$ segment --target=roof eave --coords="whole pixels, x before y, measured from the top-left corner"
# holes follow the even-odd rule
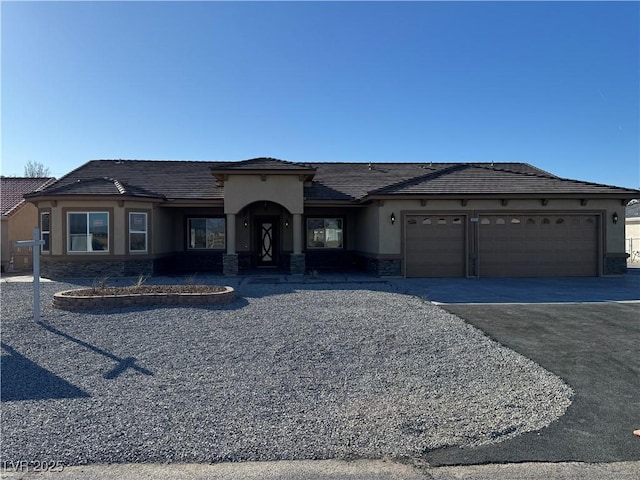
[[[166,201],[166,197],[156,196],[121,194],[48,194],[32,193],[24,196],[25,200],[30,203],[42,201],[80,200],[92,199],[93,200],[144,200],[158,203]]]
[[[362,205],[356,200],[349,200],[327,199],[304,199],[304,207],[325,207],[329,206],[344,207],[359,207]]]
[[[203,207],[201,206],[215,207],[224,206],[224,200],[221,198],[197,199],[180,198],[167,198],[166,201],[161,204],[162,207],[167,207],[171,208],[176,207]]]
[[[289,168],[283,169],[234,169],[230,168],[226,169],[212,168],[210,170],[213,177],[220,182],[224,183],[230,175],[261,175],[300,176],[304,182],[312,180],[316,173],[316,169]]]
[[[450,200],[467,199],[501,199],[505,198],[514,199],[524,199],[528,198],[541,199],[582,199],[586,198],[591,199],[613,199],[628,200],[635,198],[632,192],[608,193],[566,193],[550,192],[520,193],[507,193],[493,192],[491,193],[456,193],[446,194],[442,193],[430,194],[426,193],[404,194],[382,194],[366,195],[359,200],[362,203],[374,200],[413,200],[425,198],[432,199]]]

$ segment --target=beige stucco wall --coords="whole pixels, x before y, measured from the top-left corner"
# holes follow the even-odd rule
[[[3,216],[0,220],[0,241],[1,263],[5,270],[8,268],[8,264],[10,259],[10,255],[8,233],[8,217]]]
[[[99,256],[106,255],[114,255],[121,256],[127,254],[127,233],[128,211],[145,211],[150,215],[149,224],[153,230],[154,215],[152,202],[108,200],[75,201],[70,200],[59,200],[55,201],[43,201],[37,202],[37,208],[41,211],[46,210],[51,212],[50,223],[50,255],[55,256],[65,255],[66,229],[66,213],[73,211],[109,211],[110,252],[92,252],[91,255]]]
[[[379,254],[400,254],[402,250],[402,237],[401,233],[402,223],[401,215],[407,213],[416,213],[423,212],[427,213],[446,212],[465,214],[472,216],[484,213],[492,213],[522,211],[539,214],[570,211],[594,214],[601,214],[603,219],[604,253],[617,253],[624,252],[624,209],[619,200],[589,200],[586,205],[581,205],[580,199],[549,199],[547,205],[542,205],[540,200],[530,199],[510,199],[506,205],[502,205],[501,200],[469,200],[466,206],[461,205],[461,200],[430,200],[423,206],[419,200],[386,200],[382,202],[374,202],[371,206],[377,210],[380,236],[379,243]],[[619,219],[618,223],[614,224],[611,219],[614,211],[618,213]],[[396,217],[396,221],[393,226],[390,221],[392,211]]]
[[[237,214],[246,206],[257,201],[270,201],[284,206],[291,214],[298,213],[303,213],[304,207],[303,182],[298,175],[230,175],[224,184],[225,200],[225,214]]]
[[[17,270],[27,270],[31,269],[32,263],[32,251],[27,247],[15,247],[14,242],[22,240],[31,240],[33,237],[33,228],[38,226],[38,212],[36,207],[31,204],[25,204],[16,211],[10,216],[3,219],[1,227],[2,229],[2,264],[7,271],[11,257],[14,257],[14,268]]]
[[[372,203],[374,204],[369,204],[358,212],[359,213],[355,223],[356,233],[355,246],[356,250],[362,253],[377,254],[380,250],[380,234],[379,230],[380,216],[379,208],[377,202]],[[385,233],[390,237],[392,234],[392,230]]]

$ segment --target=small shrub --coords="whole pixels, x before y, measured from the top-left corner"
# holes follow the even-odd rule
[[[135,285],[135,288],[140,289],[146,281],[148,279],[148,275],[146,275],[140,274]]]
[[[190,286],[195,286],[196,284],[196,279],[197,273],[194,273],[194,274],[190,276],[185,279],[185,285]]]
[[[97,293],[101,291],[104,291],[108,286],[108,281],[109,277],[108,276],[104,276],[94,279],[92,282],[92,288],[93,292]]]

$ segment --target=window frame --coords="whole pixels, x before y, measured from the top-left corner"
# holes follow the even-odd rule
[[[111,212],[107,210],[70,210],[66,212],[66,240],[67,238],[66,250],[68,254],[109,254],[110,250],[111,232],[110,233],[111,223]],[[106,248],[102,250],[89,249],[91,232],[90,231],[90,215],[102,214],[106,215]],[[86,250],[71,250],[71,215],[85,215],[86,221],[86,231],[85,236],[87,248]],[[77,236],[81,234],[73,234]]]
[[[306,249],[318,251],[339,250],[345,250],[345,226],[346,224],[345,217],[341,216],[311,216],[306,218],[305,225],[305,243]],[[309,229],[309,222],[314,220],[323,220],[324,224],[323,229],[325,231],[324,235],[323,246],[310,245]],[[336,220],[340,221],[340,230],[341,234],[340,239],[340,246],[335,247],[333,246],[326,246],[327,242],[326,237],[327,221],[332,221]]]
[[[51,244],[50,246],[51,236],[51,211],[41,211],[39,221],[40,219],[40,240],[45,241],[45,233],[47,236],[46,244],[42,244],[40,247],[40,252],[45,254],[49,254],[51,250]],[[48,229],[46,230],[42,227],[44,226],[43,217],[46,215],[48,218]],[[47,247],[45,250],[45,246]]]
[[[185,246],[187,251],[197,252],[208,251],[226,251],[227,245],[227,222],[225,216],[215,215],[210,216],[192,216],[186,217],[186,228],[185,226],[186,239]],[[191,247],[191,230],[192,232],[191,224],[192,220],[205,220],[205,246],[206,244],[208,234],[206,230],[207,225],[206,220],[217,220],[222,221],[223,227],[223,232],[222,236],[223,244],[222,246],[202,247]]]
[[[129,253],[137,254],[141,254],[148,253],[149,249],[149,245],[148,241],[149,237],[149,224],[148,220],[149,216],[148,212],[142,211],[129,211],[127,218],[127,233],[128,240],[127,245]],[[144,234],[144,249],[141,250],[133,249],[131,240],[133,234]],[[132,223],[131,223],[133,215],[144,215],[144,230],[136,230],[132,228]]]

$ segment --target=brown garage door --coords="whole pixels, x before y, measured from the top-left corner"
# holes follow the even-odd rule
[[[479,221],[479,276],[486,277],[512,276],[517,277],[571,276],[596,276],[598,272],[598,217],[593,215],[515,215],[481,215]]]
[[[465,217],[452,215],[408,215],[405,219],[405,273],[407,277],[460,277],[465,276]]]

